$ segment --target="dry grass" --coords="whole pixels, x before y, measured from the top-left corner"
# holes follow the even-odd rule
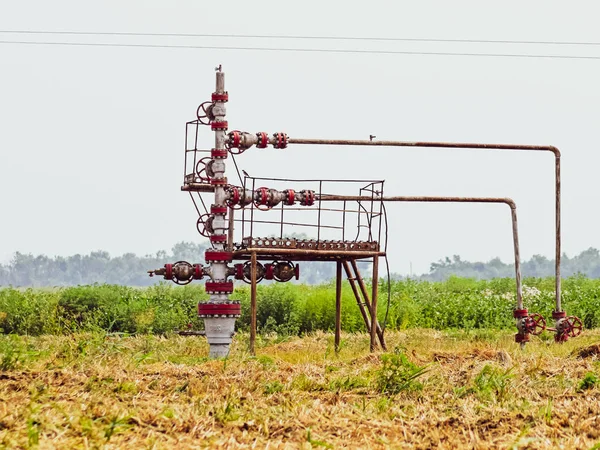
[[[597,351],[580,352],[600,342],[600,332],[590,332],[563,345],[537,340],[522,351],[512,342],[512,334],[491,332],[447,333],[421,329],[388,334],[389,347],[406,355],[411,362],[427,370],[415,383],[393,395],[380,393],[382,355],[368,354],[368,341],[365,335],[344,335],[342,353],[334,355],[331,335],[323,334],[276,343],[264,340],[256,358],[244,353],[246,336],[238,336],[229,361],[208,361],[206,341],[197,338],[140,336],[136,337],[107,337],[98,335],[50,336],[35,338],[0,336],[0,448],[62,448],[77,449],[106,448],[316,448],[589,448],[600,442],[600,364]]]

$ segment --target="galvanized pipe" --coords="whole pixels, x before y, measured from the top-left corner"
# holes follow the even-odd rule
[[[557,147],[544,145],[493,144],[467,143],[433,142],[427,142],[356,140],[332,139],[312,139],[288,138],[288,144],[330,145],[373,146],[408,147],[431,148],[472,149],[491,150],[539,151],[548,151],[553,153],[555,157],[555,312],[562,312],[561,299],[561,273],[560,269],[561,255],[561,188],[560,165],[561,153]]]
[[[325,195],[321,195],[318,200],[323,201],[370,201],[393,202],[416,202],[457,203],[500,203],[507,204],[511,210],[511,216],[514,252],[517,299],[517,309],[523,309],[521,269],[516,206],[515,202],[509,198],[479,197],[446,197],[424,196],[395,196],[375,198],[368,196]]]

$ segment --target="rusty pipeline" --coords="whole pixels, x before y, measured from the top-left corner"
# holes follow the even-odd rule
[[[291,144],[326,145],[374,146],[393,147],[439,148],[458,149],[499,150],[524,151],[547,151],[553,153],[555,157],[555,312],[562,312],[561,299],[561,275],[560,271],[561,253],[561,188],[560,165],[561,153],[557,147],[546,145],[491,144],[477,143],[426,142],[361,140],[327,139],[312,139],[288,138],[286,143]]]
[[[523,309],[521,268],[520,261],[520,254],[518,232],[518,224],[517,219],[516,204],[512,199],[508,198],[480,197],[452,197],[430,196],[395,196],[385,197],[357,196],[335,195],[321,195],[316,199],[320,201],[370,201],[393,202],[423,202],[446,203],[500,203],[508,205],[511,211],[512,232],[514,252],[517,300],[517,309]]]

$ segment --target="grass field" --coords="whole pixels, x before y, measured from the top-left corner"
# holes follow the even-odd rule
[[[87,333],[57,336],[0,336],[0,448],[116,449],[121,448],[431,448],[600,448],[600,331],[590,331],[562,345],[536,338],[521,352],[510,332],[478,330],[466,332],[414,329],[387,333],[390,352],[369,354],[366,334],[344,334],[340,355],[333,353],[333,336],[319,331],[301,338],[261,335],[256,358],[245,353],[247,334],[237,334],[229,360],[207,361],[208,347],[203,338],[192,337],[140,335],[132,337],[102,333]]]

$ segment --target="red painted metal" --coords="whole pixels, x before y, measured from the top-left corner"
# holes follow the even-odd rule
[[[295,201],[295,192],[293,189],[289,189],[285,192],[287,193],[286,199],[286,203],[285,204],[289,206],[294,205]]]
[[[228,155],[228,151],[225,149],[217,149],[213,148],[211,151],[211,157],[214,159],[226,159]]]
[[[274,278],[274,265],[272,264],[265,264],[265,274],[264,279],[269,280],[273,280]]]
[[[212,185],[227,185],[227,178],[225,177],[221,178],[211,178],[210,183]]]
[[[227,213],[227,206],[223,205],[213,205],[215,204],[211,205],[211,214],[220,215],[226,215]]]
[[[239,302],[230,302],[226,303],[198,303],[198,314],[200,317],[211,316],[241,316],[241,306]]]
[[[232,293],[234,289],[233,281],[207,281],[205,284],[205,288],[208,293]]]
[[[257,132],[258,141],[256,145],[257,148],[266,148],[268,144],[268,136],[266,132],[259,132],[258,134]]]
[[[213,94],[212,92],[211,100],[214,102],[220,101],[221,102],[228,102],[228,92],[221,94],[214,92]]]
[[[223,234],[224,235],[218,235],[212,234],[214,235],[211,235],[209,239],[210,239],[211,243],[225,243],[227,240],[227,235]]]
[[[213,121],[215,122],[211,122],[211,129],[214,130],[226,130],[228,127],[228,122],[226,121]]]
[[[233,253],[228,251],[214,250],[205,250],[205,259],[207,263],[214,262],[231,262],[232,260]]]

